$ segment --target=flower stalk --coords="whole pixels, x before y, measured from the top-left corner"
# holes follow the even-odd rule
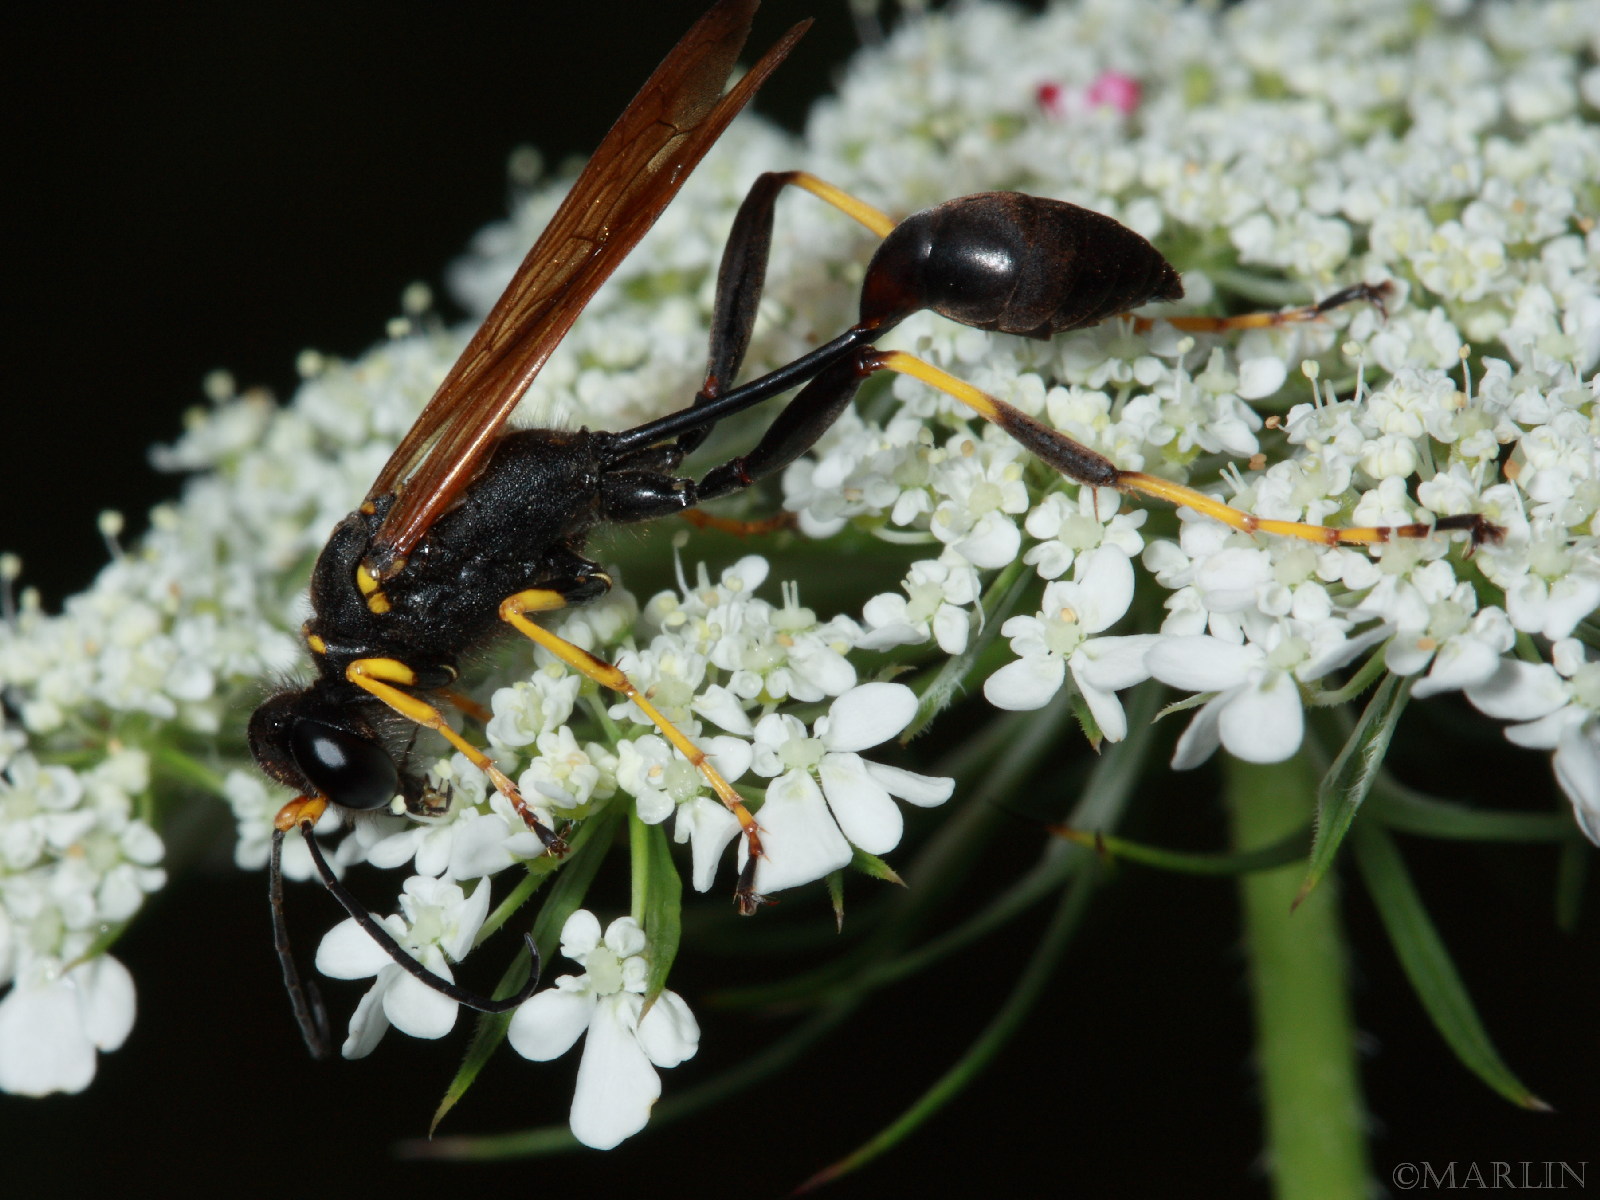
[[[1370,1189],[1370,1166],[1365,1149],[1366,1117],[1359,1076],[1356,1031],[1349,986],[1348,961],[1338,908],[1338,881],[1326,880],[1302,900],[1303,864],[1298,863],[1240,875],[1237,886],[1243,918],[1243,940],[1255,1027],[1255,1057],[1264,1114],[1264,1164],[1279,1200],[1366,1196]],[[1319,780],[1304,754],[1263,766],[1226,758],[1224,793],[1234,851],[1247,854],[1304,829],[1312,814]]]

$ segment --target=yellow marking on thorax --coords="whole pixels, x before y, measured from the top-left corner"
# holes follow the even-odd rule
[[[372,613],[380,615],[390,611],[391,605],[378,580],[364,562],[356,569],[356,582],[358,589],[365,598],[368,608]]]

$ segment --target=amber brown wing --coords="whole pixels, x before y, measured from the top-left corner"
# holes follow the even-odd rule
[[[757,0],[720,0],[674,47],[604,138],[551,221],[530,250],[505,291],[374,482],[368,500],[400,490],[375,539],[371,564],[381,576],[391,574],[479,472],[498,434],[550,354],[597,289],[656,220],[697,163],[811,24],[794,25],[725,96],[722,90],[747,37]]]

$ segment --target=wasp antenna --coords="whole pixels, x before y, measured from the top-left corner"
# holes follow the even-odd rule
[[[325,1008],[314,980],[308,981],[301,976],[292,952],[285,914],[281,864],[283,830],[275,830],[271,846],[269,873],[269,897],[272,913],[274,940],[286,989],[290,997],[293,1011],[304,1041],[313,1059],[320,1061],[330,1058],[332,1041]]]
[[[524,1003],[538,987],[540,973],[540,956],[531,935],[523,935],[530,957],[529,979],[514,995],[501,999],[489,999],[436,975],[405,951],[393,937],[343,885],[332,871],[313,836],[311,822],[305,821],[299,826],[323,884],[357,924],[384,950],[395,963],[420,982],[443,995],[476,1011],[493,1015],[508,1012]]]

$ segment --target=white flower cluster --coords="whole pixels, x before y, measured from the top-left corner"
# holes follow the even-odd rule
[[[760,171],[799,167],[901,213],[965,192],[1014,187],[1113,214],[1169,251],[1194,305],[1308,299],[1361,280],[1394,284],[1389,314],[1345,308],[1322,321],[1217,338],[1114,322],[1042,343],[985,334],[924,315],[905,322],[893,340],[1132,469],[1206,486],[1229,460],[1230,501],[1266,517],[1334,524],[1404,524],[1479,512],[1507,532],[1472,555],[1442,534],[1366,549],[1251,537],[1198,517],[1167,538],[1116,494],[1062,483],[996,428],[974,426],[948,399],[907,378],[863,397],[782,480],[804,533],[924,548],[894,591],[879,576],[842,615],[818,616],[789,582],[760,597],[770,564],[754,555],[639,604],[622,589],[555,622],[561,636],[610,659],[759,806],[758,892],[799,886],[899,844],[903,803],[939,805],[952,784],[862,757],[912,724],[918,697],[888,676],[900,664],[963,654],[994,620],[1015,654],[982,688],[996,707],[1039,708],[1072,687],[1106,738],[1127,732],[1117,692],[1151,676],[1205,696],[1176,753],[1184,767],[1222,747],[1250,760],[1283,759],[1300,746],[1304,689],[1366,655],[1415,680],[1414,696],[1461,690],[1521,745],[1548,749],[1587,833],[1600,840],[1600,673],[1585,647],[1600,588],[1594,517],[1600,502],[1600,229],[1600,3],[1403,6],[1372,0],[1310,6],[1263,0],[1216,12],[1167,0],[1093,0],[1035,16],[973,4],[910,23],[883,47],[863,54],[797,145],[748,118],[735,124],[552,358],[527,403],[542,423],[622,428],[683,404],[698,385],[720,245],[744,190]],[[329,528],[358,501],[465,339],[422,319],[354,364],[305,361],[306,383],[285,409],[224,389],[163,461],[199,473],[145,539],[56,617],[28,604],[1,629],[0,952],[0,1088],[36,1092],[82,1086],[131,1020],[131,986],[108,957],[58,975],[160,884],[157,794],[198,785],[230,799],[239,823],[239,862],[261,866],[279,796],[248,771],[240,732],[263,675],[294,668],[306,573]],[[688,845],[694,888],[729,885],[737,823],[638,708],[540,656],[493,694],[488,747],[548,823],[580,822],[620,805]],[[640,1128],[660,1087],[654,1071],[693,1055],[699,1032],[683,1000],[666,990],[644,1004],[651,929],[578,913],[563,931],[564,951],[587,968],[530,1000],[511,1022],[513,1048],[549,1059],[589,1031],[571,1119],[577,1137],[610,1146]],[[470,949],[489,915],[490,877],[541,856],[539,839],[465,759],[444,757],[431,771],[446,811],[361,821],[337,847],[336,863],[410,868],[389,932],[439,976]],[[782,364],[849,324],[870,241],[829,208],[799,195],[781,202],[769,284],[746,372]],[[346,1054],[368,1053],[389,1026],[426,1038],[454,1027],[456,1003],[415,983],[350,924],[324,939],[317,965],[337,978],[377,977],[351,1025]],[[562,194],[556,183],[482,238],[454,279],[467,301],[485,310]],[[1025,568],[1044,582],[1036,613],[1000,610],[990,574]],[[1164,589],[1160,628],[1116,634],[1144,578]],[[38,996],[81,976],[72,1028]],[[242,769],[214,779],[193,754],[210,737],[206,752]],[[15,1049],[29,1036],[58,1049],[54,1067]],[[309,874],[304,846],[289,845],[286,872]]]
[[[947,428],[954,406],[912,380],[896,380],[897,407],[877,421],[850,415],[784,483],[806,530],[825,535],[850,518],[939,550],[863,611],[878,645],[928,641],[956,653],[987,616],[976,573],[1021,559],[1049,583],[1036,616],[1013,616],[1001,627],[1018,658],[989,677],[983,691],[1000,708],[1034,708],[1051,701],[1069,679],[1108,738],[1125,729],[1116,691],[1151,676],[1205,699],[1177,750],[1175,766],[1194,766],[1220,746],[1250,761],[1286,759],[1302,742],[1302,690],[1374,651],[1422,697],[1454,689],[1513,726],[1513,742],[1556,749],[1556,774],[1590,836],[1600,841],[1600,712],[1587,685],[1586,620],[1600,602],[1595,516],[1600,503],[1600,227],[1600,4],[1399,7],[1372,0],[1326,5],[1243,3],[1219,15],[1191,5],[1105,3],[1061,6],[1037,18],[983,6],[916,24],[861,62],[810,126],[808,167],[873,199],[914,206],[966,189],[1003,187],[1064,198],[1111,214],[1168,247],[1197,308],[1214,307],[1217,294],[1313,296],[1359,280],[1395,285],[1389,316],[1359,308],[1313,323],[1226,337],[1136,336],[1117,322],[1034,346],[928,319],[903,326],[899,342],[1130,468],[1202,484],[1219,455],[1277,462],[1228,484],[1228,502],[1266,517],[1326,524],[1397,525],[1477,512],[1507,531],[1470,558],[1446,536],[1398,541],[1374,550],[1250,536],[1186,512],[1178,539],[1153,539],[1107,495],[1053,487],[997,429]],[[1159,633],[1104,636],[1128,611],[1136,590],[1126,559],[1142,553],[1144,566],[1169,593]],[[1271,401],[1279,413],[1266,423],[1245,401]]]
[[[136,749],[113,749],[102,761],[82,772],[40,762],[15,730],[0,728],[0,983],[12,985],[0,1000],[0,1090],[27,1095],[82,1091],[94,1077],[98,1051],[119,1048],[133,1025],[135,1006],[133,980],[124,967],[97,945],[105,934],[124,925],[139,909],[145,896],[164,885],[162,840],[137,812],[149,782],[147,755]]]

